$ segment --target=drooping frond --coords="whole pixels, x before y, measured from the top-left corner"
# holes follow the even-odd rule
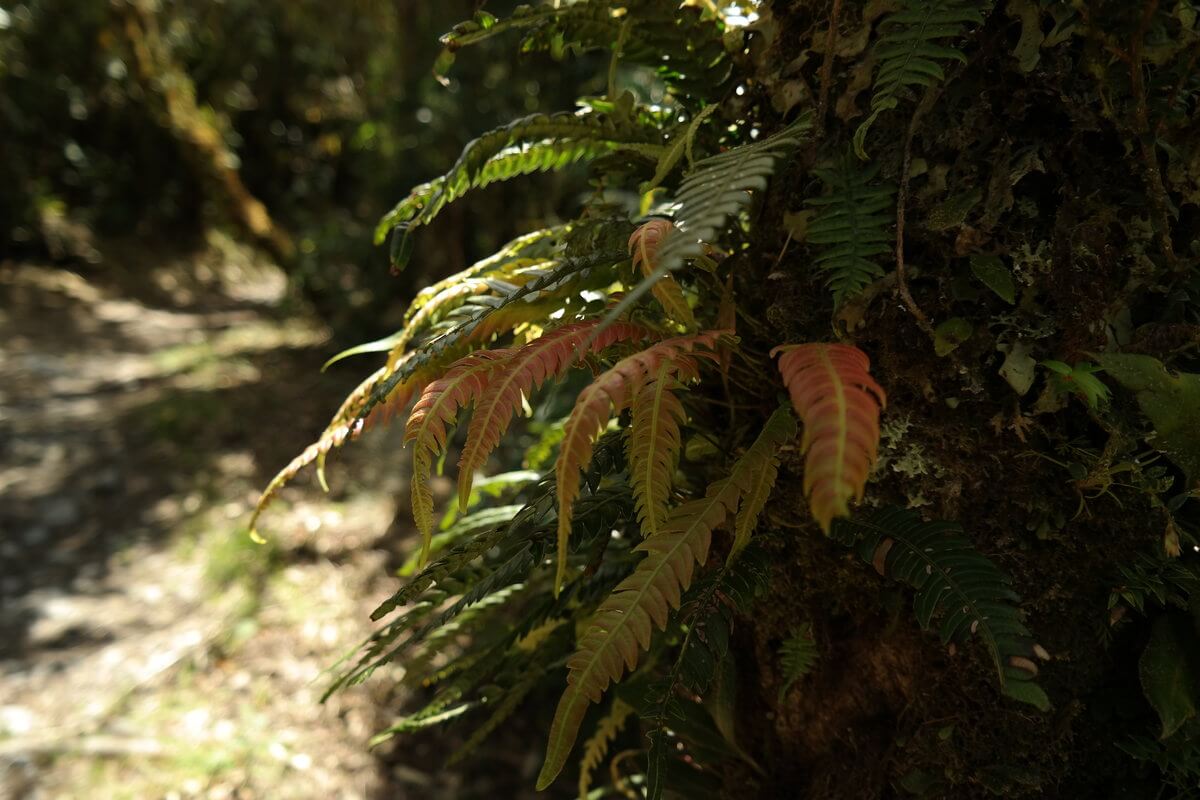
[[[714,242],[730,217],[750,203],[750,190],[762,190],[780,158],[802,141],[811,128],[811,115],[805,114],[785,129],[760,141],[741,145],[697,162],[684,179],[674,198],[678,208],[675,214],[676,231],[662,243],[657,252],[657,263],[653,271],[626,295],[609,314],[608,320],[615,320],[629,309],[665,275],[681,267],[684,260],[703,254],[703,244]]]
[[[522,407],[523,401],[549,379],[560,377],[570,366],[587,353],[597,353],[617,342],[643,339],[653,334],[649,329],[630,323],[619,323],[608,327],[595,338],[591,335],[597,324],[596,319],[562,326],[519,348],[490,377],[486,392],[476,404],[459,464],[458,496],[460,508],[464,508],[470,496],[474,473],[483,467],[489,455],[495,450],[512,419]]]
[[[431,222],[443,207],[472,189],[519,175],[560,168],[583,158],[590,158],[623,146],[647,146],[655,144],[660,136],[656,127],[638,124],[597,113],[583,115],[562,112],[550,114],[540,113],[521,118],[483,135],[467,144],[459,158],[447,174],[417,187],[382,219],[376,230],[376,242],[380,244],[391,230],[400,227],[399,235],[407,236],[411,229]]]
[[[855,151],[861,160],[867,158],[863,143],[872,124],[881,113],[898,107],[901,91],[906,87],[929,87],[944,80],[945,76],[939,61],[956,61],[966,64],[966,57],[957,49],[947,46],[939,41],[961,37],[967,24],[983,24],[977,0],[904,0],[901,10],[887,16],[880,24],[881,35],[874,46],[874,56],[879,65],[874,84],[870,115],[857,129],[853,138]]]
[[[605,269],[620,262],[625,255],[619,250],[594,252],[584,256],[557,259],[553,268],[534,279],[503,293],[474,297],[478,305],[467,304],[449,315],[444,322],[448,327],[398,363],[374,387],[359,414],[360,419],[372,414],[380,404],[386,403],[390,394],[413,375],[431,369],[439,373],[443,365],[462,355],[470,348],[486,343],[499,334],[509,332],[522,323],[544,319],[571,306],[580,291],[612,282]]]
[[[580,762],[578,789],[580,800],[587,800],[593,773],[601,764],[608,752],[610,746],[634,712],[634,708],[619,698],[614,698],[609,712],[597,722],[594,732],[584,744],[584,752]]]
[[[632,257],[632,264],[635,270],[640,270],[644,276],[649,276],[657,266],[657,253],[664,239],[670,235],[675,227],[668,220],[654,219],[640,226],[630,237],[628,247]],[[669,317],[682,324],[689,330],[696,328],[695,318],[680,286],[671,275],[665,275],[653,284],[651,291]]]
[[[819,246],[815,260],[816,267],[825,277],[825,284],[833,291],[835,307],[857,295],[873,280],[883,275],[883,270],[875,260],[878,256],[891,253],[892,237],[889,228],[894,218],[891,212],[894,190],[891,185],[873,182],[880,168],[877,164],[865,166],[848,154],[836,160],[832,167],[814,169],[814,173],[825,183],[829,194],[805,201],[817,210],[807,229],[807,241]]]
[[[331,449],[341,446],[347,439],[358,435],[363,427],[358,418],[360,412],[367,403],[372,392],[385,376],[385,369],[381,368],[371,375],[351,392],[318,439],[297,456],[276,474],[261,494],[249,523],[250,536],[256,536],[256,522],[280,490],[292,480],[304,467],[323,458]]]
[[[827,534],[834,517],[848,516],[850,498],[860,500],[869,473],[877,454],[880,410],[886,403],[886,393],[869,374],[869,360],[865,353],[849,344],[814,344],[782,345],[771,350],[772,356],[781,353],[778,367],[804,428],[801,446],[806,455],[803,489],[809,501],[811,513]]]
[[[673,390],[676,383],[670,363],[662,363],[650,379],[637,390],[632,401],[632,420],[628,435],[630,482],[634,495],[638,518],[643,535],[653,535],[661,529],[668,515],[668,503],[672,478],[681,445],[679,425],[686,420],[686,412]]]
[[[925,522],[910,510],[884,507],[860,519],[838,520],[832,530],[832,537],[844,545],[854,547],[865,562],[873,564],[879,573],[908,584],[915,589],[915,612],[922,627],[928,629],[935,617],[940,618],[939,629],[943,643],[959,642],[977,634],[983,640],[994,663],[1003,693],[1047,711],[1050,701],[1034,680],[1038,671],[1034,658],[1044,654],[1022,622],[1016,605],[1020,599],[1009,587],[1009,579],[996,565],[973,548],[958,523],[945,521]]]
[[[791,686],[811,671],[819,655],[813,636],[811,623],[805,623],[798,626],[783,643],[780,648],[780,665],[783,675],[782,685],[779,691],[779,700],[783,700]]]
[[[551,257],[558,240],[572,229],[570,225],[556,225],[527,233],[508,242],[494,253],[463,270],[420,290],[408,306],[402,319],[402,329],[387,337],[352,347],[335,355],[324,364],[324,369],[341,360],[356,355],[379,352],[389,352],[389,369],[405,354],[406,346],[433,323],[491,286],[502,292],[502,287],[511,285],[513,276],[520,276],[517,285],[521,285],[556,265]],[[479,288],[479,279],[490,279],[484,289]],[[473,286],[474,292],[461,289],[464,284]]]
[[[633,0],[616,4],[606,0],[584,0],[580,2],[535,7],[519,5],[510,18],[498,19],[485,12],[479,12],[474,20],[461,23],[441,38],[446,50],[437,62],[441,70],[448,68],[456,51],[509,31],[520,30],[524,33],[522,51],[547,50],[557,56],[564,53],[611,49],[621,40],[621,60],[654,68],[668,84],[681,88],[694,97],[710,97],[719,95],[730,70],[729,60],[721,40],[721,31],[712,20],[703,19],[697,7],[680,7],[657,0]]]
[[[414,519],[423,537],[421,564],[427,559],[433,527],[433,498],[428,482],[434,459],[445,449],[447,436],[446,425],[454,423],[460,410],[481,396],[490,375],[501,361],[511,355],[511,350],[473,352],[454,363],[441,378],[428,385],[415,405],[406,425],[405,442],[413,442],[413,463],[411,483],[411,499]]]
[[[752,474],[734,523],[734,539],[727,562],[732,563],[749,543],[758,523],[759,517],[769,498],[777,478],[780,459],[778,449],[774,449],[764,460],[762,468]],[[778,437],[781,442],[793,439],[796,432],[795,418],[790,414],[783,414],[778,421],[779,430]]]
[[[729,476],[710,485],[704,498],[682,504],[672,512],[662,530],[642,541],[634,550],[648,554],[602,603],[577,643],[577,651],[568,661],[567,688],[559,703],[551,729],[547,756],[538,780],[538,789],[545,789],[560,772],[572,748],[588,705],[600,700],[608,686],[637,665],[639,651],[648,648],[653,631],[666,626],[671,610],[679,607],[682,594],[690,585],[696,566],[705,564],[713,529],[724,522],[753,483],[754,476],[764,468],[778,447],[794,433],[794,422],[788,409],[777,409],[752,445],[736,462]]]
[[[704,333],[668,339],[657,343],[620,361],[581,392],[564,428],[564,436],[555,468],[558,491],[558,559],[555,583],[556,594],[566,574],[567,546],[572,524],[572,506],[579,491],[580,471],[591,459],[593,443],[613,414],[624,410],[644,384],[664,366],[668,367],[665,376],[676,376],[682,380],[696,379],[699,369],[696,356],[712,357],[711,353],[695,353],[697,347],[710,350],[725,331],[710,331]]]

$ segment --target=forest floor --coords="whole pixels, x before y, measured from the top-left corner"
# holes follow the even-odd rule
[[[403,477],[396,429],[373,435],[330,462],[332,493],[326,496],[303,478],[263,520],[267,545],[253,545],[244,529],[258,492],[276,470],[312,440],[365,369],[361,361],[320,374],[332,346],[323,327],[288,306],[284,276],[218,236],[182,254],[117,244],[72,270],[43,265],[0,263],[0,798],[417,798],[454,796],[425,763],[403,764],[368,749],[367,742],[397,708],[387,680],[374,680],[318,704],[328,667],[369,632],[368,613],[395,585],[387,570],[408,540],[389,531]]]

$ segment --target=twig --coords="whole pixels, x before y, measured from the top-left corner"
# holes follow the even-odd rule
[[[1145,0],[1140,24],[1132,39],[1130,53],[1131,88],[1134,104],[1135,130],[1145,164],[1144,179],[1156,220],[1162,253],[1168,264],[1175,271],[1188,268],[1186,264],[1181,264],[1174,251],[1169,222],[1167,197],[1158,163],[1150,128],[1143,71],[1143,51],[1145,34],[1158,7],[1159,0]]]
[[[832,79],[832,69],[837,30],[841,12],[842,0],[833,0],[830,14],[828,31],[826,37],[825,50],[820,72],[819,100],[817,106],[816,134],[814,138],[820,141],[824,132],[828,100]]]
[[[926,94],[912,116],[906,134],[904,146],[902,167],[896,205],[896,284],[898,293],[920,328],[932,339],[936,339],[936,333],[929,319],[916,303],[910,292],[906,278],[906,266],[904,256],[905,216],[912,157],[912,144],[920,119],[933,104],[938,93],[932,87]]]

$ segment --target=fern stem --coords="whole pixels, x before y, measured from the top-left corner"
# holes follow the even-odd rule
[[[906,276],[906,266],[904,255],[905,216],[912,161],[912,143],[920,121],[926,110],[932,106],[938,91],[931,88],[915,110],[906,133],[901,174],[896,209],[896,278],[897,290],[907,309],[920,327],[932,340],[936,340],[936,333],[928,317],[917,304],[908,287]]]

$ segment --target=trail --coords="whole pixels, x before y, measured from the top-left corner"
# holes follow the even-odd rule
[[[425,773],[379,760],[364,744],[389,718],[388,680],[371,682],[318,705],[323,669],[369,632],[367,613],[392,586],[385,569],[395,543],[385,538],[404,476],[396,467],[393,431],[356,444],[332,469],[333,492],[328,498],[302,480],[263,521],[269,545],[250,544],[243,528],[259,488],[314,436],[362,371],[360,364],[322,376],[318,368],[331,349],[321,325],[285,314],[284,277],[226,242],[211,240],[194,251],[145,254],[140,245],[113,246],[102,262],[74,271],[47,265],[0,263],[0,798],[427,798]]]

